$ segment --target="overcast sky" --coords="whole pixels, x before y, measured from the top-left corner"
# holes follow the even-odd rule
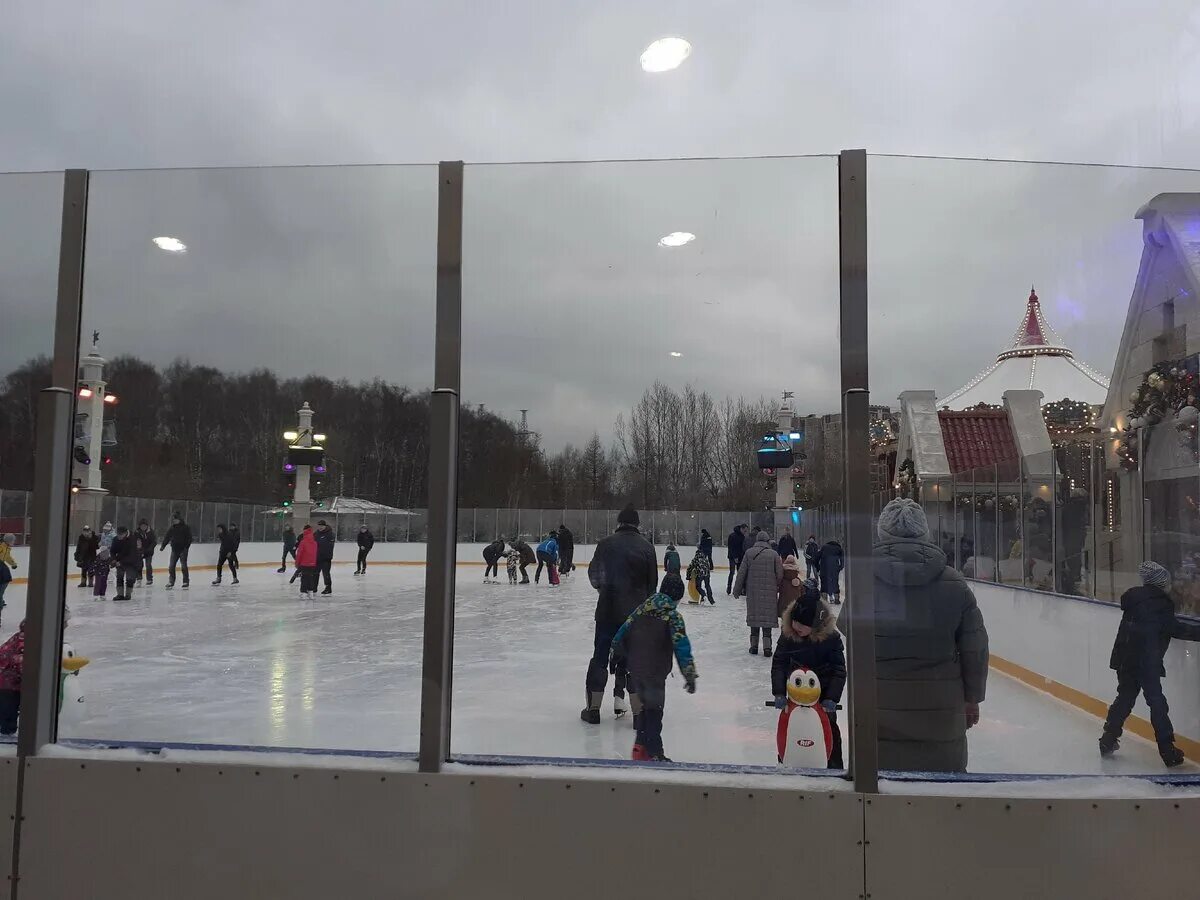
[[[1191,166],[1200,131],[1200,16],[1193,3],[978,3],[652,2],[224,3],[205,7],[167,2],[61,6],[18,0],[6,6],[0,48],[0,171],[174,167],[174,171],[94,174],[89,219],[84,327],[101,329],[105,354],[133,353],[161,364],[180,356],[235,372],[265,365],[283,374],[386,379],[426,388],[431,380],[436,206],[435,168],[425,165],[190,172],[183,167],[409,163],[826,154],[861,145],[874,152]],[[794,389],[803,412],[837,408],[837,202],[834,158],[468,167],[465,185],[463,398],[515,418],[524,406],[549,447],[603,433],[653,379],[747,397]],[[1160,191],[1200,191],[1197,173],[880,158],[870,164],[871,363],[874,400],[889,403],[906,387],[953,391],[991,361],[1015,331],[1030,284],[1036,284],[1051,322],[1093,368],[1110,370],[1142,247],[1136,208]],[[49,347],[61,181],[56,175],[0,176],[0,372]],[[665,33],[688,37],[694,53],[677,72],[648,76],[636,63],[642,48]],[[149,243],[158,234],[180,237],[189,252],[171,257]],[[659,248],[658,238],[677,229],[697,234],[687,247]]]

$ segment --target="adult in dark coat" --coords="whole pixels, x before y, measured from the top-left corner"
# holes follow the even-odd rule
[[[557,533],[557,539],[559,554],[559,562],[558,569],[560,576],[569,575],[574,568],[573,560],[574,544],[573,534],[565,524],[560,524]]]
[[[188,556],[193,539],[191,530],[177,511],[172,517],[172,523],[165,534],[160,545],[160,550],[164,549],[169,545],[171,549],[167,588],[173,588],[176,581],[176,567],[178,563],[182,569],[183,588],[189,587]]]
[[[777,550],[782,559],[786,559],[790,556],[799,556],[799,549],[793,536],[791,535],[790,530],[785,530],[784,534],[779,538]]]
[[[744,556],[746,545],[745,525],[737,525],[727,538],[727,546],[729,565],[729,572],[727,582],[727,595],[732,594],[732,588],[738,569]]]
[[[282,550],[281,567],[276,571],[279,573],[286,573],[287,559],[289,554],[295,562],[296,554],[297,538],[293,526],[289,524],[284,526],[282,534]]]
[[[113,601],[128,601],[130,597],[142,560],[140,547],[125,525],[118,527],[110,548],[112,566],[116,571],[116,594]]]
[[[139,584],[144,574],[147,585],[153,584],[153,557],[157,547],[157,536],[147,520],[143,519],[139,524],[134,536],[140,550],[142,559],[137,578]]]
[[[482,554],[486,564],[484,580],[486,584],[492,576],[498,580],[498,562],[505,552],[506,545],[504,539],[498,538],[485,547]]]
[[[358,549],[357,563],[354,575],[365,575],[367,567],[367,558],[375,543],[375,539],[367,524],[362,524],[356,537]],[[499,541],[501,548],[503,551],[503,541]]]
[[[324,585],[322,595],[328,595],[332,593],[331,572],[336,538],[334,533],[325,520],[319,520],[314,534],[317,547],[317,566],[319,575],[323,577]]]
[[[657,591],[658,564],[654,546],[639,532],[640,517],[633,505],[628,505],[618,514],[618,527],[615,532],[598,543],[588,570],[589,582],[599,592],[595,613],[594,650],[586,672],[586,706],[581,712],[581,719],[590,724],[599,724],[600,710],[608,678],[610,651],[615,634],[631,613]],[[618,718],[626,713],[625,694],[627,671],[624,657],[613,654],[614,692],[614,713]]]
[[[1122,616],[1110,659],[1110,667],[1117,672],[1118,684],[1117,695],[1108,712],[1099,746],[1101,755],[1108,758],[1117,750],[1124,723],[1132,711],[1140,692],[1149,708],[1160,756],[1168,767],[1181,765],[1185,755],[1175,746],[1173,725],[1169,717],[1168,705],[1161,686],[1161,678],[1165,676],[1164,658],[1172,637],[1200,641],[1200,626],[1176,620],[1173,602],[1168,593],[1171,583],[1170,572],[1156,563],[1147,560],[1138,568],[1143,585],[1129,589],[1121,597]]]
[[[880,769],[918,771],[965,771],[968,757],[966,731],[979,721],[979,704],[984,701],[988,668],[988,640],[983,618],[964,576],[947,565],[945,554],[929,540],[927,517],[918,503],[908,498],[890,501],[880,515],[874,552],[874,574],[879,763]]]
[[[527,567],[537,562],[536,555],[533,549],[528,543],[520,539],[516,539],[511,545],[520,553],[520,570],[522,578],[520,584],[526,584],[530,583]]]
[[[844,567],[844,553],[839,541],[831,540],[821,547],[818,559],[821,592],[830,596],[832,602],[836,604],[841,602],[840,593],[840,574]]]
[[[227,529],[225,525],[219,523],[215,530],[219,545],[216,579],[211,584],[218,585],[222,584],[223,569],[226,563],[228,564],[233,584],[238,584],[238,563],[236,554],[240,541],[233,528]]]
[[[776,626],[778,618],[778,597],[780,584],[783,579],[783,565],[778,553],[770,547],[769,535],[760,530],[753,546],[748,549],[734,584],[734,598],[746,597],[746,623],[750,630],[750,643],[749,652],[756,655],[759,651],[759,634],[762,633],[764,656],[771,657],[772,629]]]
[[[713,561],[713,550],[714,542],[709,532],[705,529],[701,529],[698,545],[698,550],[707,557],[711,568]]]
[[[832,743],[829,768],[843,769],[842,743],[836,715],[838,703],[841,699],[847,676],[844,643],[836,628],[836,620],[815,591],[803,595],[785,608],[782,616],[781,635],[776,646],[771,673],[772,691],[777,709],[786,707],[786,683],[791,672],[805,667],[816,674],[821,684],[820,703],[831,725]]]
[[[81,572],[81,580],[79,586],[84,587],[91,586],[93,582],[93,577],[91,569],[99,550],[100,544],[99,536],[88,525],[84,525],[78,539],[74,555],[74,559]]]

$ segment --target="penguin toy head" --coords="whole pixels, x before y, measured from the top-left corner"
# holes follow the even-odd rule
[[[821,684],[815,673],[805,667],[793,671],[787,681],[787,694],[790,701],[801,706],[813,706],[819,702],[821,694]]]

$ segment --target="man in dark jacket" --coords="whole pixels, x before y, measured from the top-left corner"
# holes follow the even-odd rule
[[[518,538],[512,542],[513,548],[517,550],[520,555],[520,570],[522,578],[520,584],[529,584],[530,582],[527,567],[537,562],[536,555],[533,549],[526,541]]]
[[[374,536],[365,523],[360,528],[356,539],[358,548],[357,565],[354,575],[365,575],[367,566],[367,558],[375,542]],[[503,550],[503,542],[500,540],[501,550]]]
[[[918,503],[908,498],[891,501],[882,511],[877,525],[878,539],[874,549],[874,569],[879,767],[884,770],[965,772],[968,761],[966,731],[979,721],[979,705],[985,697],[988,668],[988,640],[983,618],[964,576],[948,565],[945,555],[929,538],[926,516]]]
[[[489,583],[494,576],[498,584],[498,565],[499,561],[505,552],[505,540],[498,538],[484,548],[482,555],[485,561],[485,574],[484,583]]]
[[[560,524],[557,534],[557,539],[559,554],[559,564],[558,569],[560,576],[565,576],[570,574],[574,567],[573,562],[574,541],[573,534],[565,524]]]
[[[727,582],[727,595],[732,594],[732,586],[746,549],[745,525],[737,525],[727,538],[727,546],[729,566],[729,572]]]
[[[698,545],[698,550],[706,556],[708,560],[710,570],[711,570],[713,561],[713,555],[712,557],[714,543],[710,533],[705,529],[701,529]]]
[[[835,540],[829,540],[821,549],[818,556],[818,563],[821,592],[830,596],[832,604],[841,604],[840,589],[840,575],[844,566],[844,559],[843,550],[839,542]]]
[[[169,590],[174,587],[176,582],[176,567],[179,563],[182,568],[183,587],[187,588],[189,584],[189,576],[187,562],[189,549],[192,543],[192,533],[189,526],[183,522],[181,515],[177,512],[172,515],[172,523],[164,536],[159,549],[165,549],[169,544],[171,551],[168,574],[168,582],[166,586]]]
[[[816,577],[819,573],[819,569],[818,562],[820,554],[820,546],[817,541],[815,535],[810,535],[808,538],[804,547],[804,557],[806,565],[806,577]]]
[[[118,527],[110,548],[112,564],[116,571],[116,594],[113,601],[126,601],[131,599],[131,593],[136,581],[136,577],[141,565],[141,550],[127,527],[123,525]]]
[[[786,686],[789,675],[798,668],[806,668],[816,674],[821,684],[820,704],[825,711],[830,724],[832,740],[829,768],[844,769],[841,736],[836,714],[846,681],[846,661],[843,641],[836,628],[836,621],[815,592],[805,593],[786,607],[783,613],[781,633],[772,662],[771,679],[776,708],[784,709],[787,703]]]
[[[782,559],[786,559],[790,556],[799,557],[799,550],[795,540],[791,534],[789,529],[785,529],[784,534],[779,538],[777,551]]]
[[[1110,660],[1110,667],[1117,672],[1118,684],[1117,695],[1108,712],[1099,746],[1101,757],[1111,756],[1118,748],[1124,724],[1141,692],[1149,709],[1160,756],[1168,767],[1179,766],[1184,760],[1184,754],[1175,746],[1173,725],[1169,717],[1168,705],[1162,690],[1161,679],[1166,674],[1163,662],[1172,637],[1200,641],[1200,625],[1193,625],[1176,620],[1173,602],[1168,593],[1171,583],[1170,573],[1158,563],[1146,561],[1138,569],[1143,586],[1128,589],[1121,597],[1122,616]]]
[[[74,556],[75,561],[81,572],[81,579],[79,587],[91,586],[93,581],[92,566],[96,559],[100,546],[99,536],[88,525],[84,525],[78,539]]]
[[[153,569],[152,564],[153,556],[157,547],[157,537],[147,520],[142,519],[134,535],[134,539],[142,556],[137,575],[137,582],[141,583],[144,573],[147,586],[153,584]]]
[[[286,572],[287,560],[289,554],[295,562],[297,539],[293,526],[289,524],[284,526],[282,534],[282,554],[281,565],[277,572],[282,574]]]
[[[611,647],[614,636],[631,613],[656,592],[658,567],[654,546],[639,532],[640,517],[633,505],[628,505],[619,513],[617,531],[598,543],[588,570],[589,582],[599,592],[595,614],[594,651],[586,673],[586,706],[581,712],[581,719],[590,724],[599,724],[600,710],[609,672]],[[626,713],[625,696],[627,670],[624,656],[613,654],[612,670],[615,676],[614,691],[614,713],[618,718]]]
[[[224,524],[217,524],[215,530],[217,539],[219,543],[216,579],[211,583],[215,586],[222,584],[223,570],[226,563],[228,564],[233,584],[239,584],[238,573],[237,548],[240,544],[240,537],[235,526],[231,526],[227,529]]]
[[[321,595],[328,595],[332,594],[331,575],[331,570],[334,552],[335,536],[325,520],[319,520],[315,532],[318,554],[317,558],[318,572],[323,578],[325,587]]]

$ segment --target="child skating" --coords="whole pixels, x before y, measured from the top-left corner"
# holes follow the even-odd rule
[[[630,698],[636,732],[632,755],[634,760],[670,762],[664,753],[662,733],[667,677],[672,671],[672,656],[678,663],[688,694],[696,691],[697,674],[684,621],[677,607],[684,593],[683,581],[677,574],[667,574],[663,579],[659,592],[642,603],[623,623],[612,641],[612,654],[626,657]]]
[[[689,565],[686,573],[687,579],[695,584],[698,596],[698,603],[702,603],[706,598],[711,605],[715,605],[710,580],[712,563],[708,555],[702,549],[698,549]]]
[[[506,555],[506,569],[510,586],[518,584],[518,571],[521,560],[521,552],[513,545],[511,545]]]
[[[89,573],[93,584],[93,596],[102,599],[106,598],[109,573],[112,566],[111,553],[108,547],[101,546],[95,559],[92,563]]]

